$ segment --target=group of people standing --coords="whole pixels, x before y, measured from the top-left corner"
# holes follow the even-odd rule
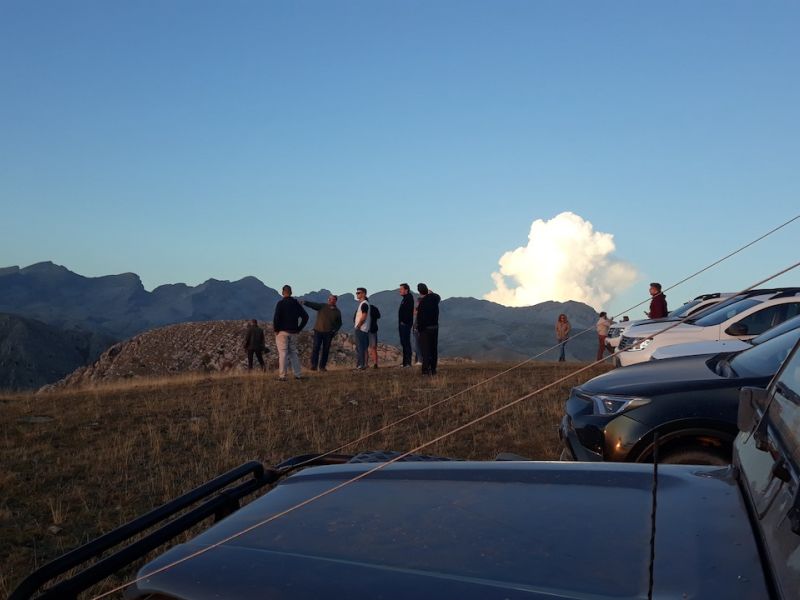
[[[279,380],[285,381],[290,367],[296,379],[302,379],[301,366],[297,349],[296,337],[308,322],[309,316],[304,307],[310,308],[318,312],[314,327],[311,361],[311,371],[326,371],[331,342],[343,325],[341,311],[337,306],[338,296],[331,294],[325,304],[293,298],[291,285],[283,285],[282,297],[275,307],[273,325],[279,361]],[[399,285],[401,301],[398,311],[398,326],[403,355],[402,368],[412,367],[412,334],[417,342],[418,354],[421,358],[423,375],[436,375],[438,359],[438,325],[440,296],[429,290],[425,283],[418,284],[419,297],[416,305],[407,282]],[[380,310],[369,302],[366,288],[360,287],[356,291],[357,308],[353,317],[354,337],[356,349],[356,370],[365,370],[370,357],[374,368],[378,368],[378,349],[377,345],[378,321],[381,317]],[[261,368],[266,370],[263,354],[267,349],[264,339],[264,332],[258,325],[256,320],[252,320],[245,335],[244,345],[248,355],[248,368],[252,370],[254,357],[258,359]]]

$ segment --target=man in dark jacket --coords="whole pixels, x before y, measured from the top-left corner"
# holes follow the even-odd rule
[[[304,328],[308,321],[309,315],[296,299],[292,295],[292,288],[288,285],[284,285],[282,289],[282,299],[276,304],[273,320],[277,349],[279,356],[279,379],[285,382],[288,369],[287,360],[291,365],[296,379],[301,379],[301,369],[299,357],[297,351],[297,334]]]
[[[662,292],[662,287],[660,283],[654,282],[650,284],[649,292],[651,296],[651,300],[649,310],[646,314],[651,319],[666,318],[668,313],[666,297]]]
[[[257,320],[253,319],[250,323],[247,329],[244,342],[244,347],[247,353],[248,365],[248,369],[252,371],[253,363],[253,357],[255,355],[263,371],[266,371],[266,366],[263,357],[263,351],[270,351],[266,348],[264,332],[262,328],[258,326]]]
[[[420,347],[422,355],[422,375],[436,375],[438,356],[438,325],[440,296],[429,290],[426,284],[420,282],[417,287],[420,297],[417,312],[417,326],[419,333]]]
[[[336,307],[338,296],[330,294],[326,304],[301,300],[300,303],[318,312],[314,327],[314,335],[311,359],[311,370],[326,371],[331,341],[342,325],[341,311]]]
[[[414,301],[413,296],[410,292],[410,286],[406,283],[401,283],[399,287],[399,292],[402,298],[398,313],[398,321],[399,335],[403,353],[403,358],[402,367],[410,367],[412,364],[412,356],[411,335],[414,319]]]

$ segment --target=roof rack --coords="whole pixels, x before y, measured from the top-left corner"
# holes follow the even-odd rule
[[[145,530],[165,521],[177,513],[210,496],[215,495],[199,506],[116,552],[96,562],[87,568],[47,589],[36,597],[40,599],[76,599],[78,594],[200,522],[212,516],[218,521],[238,509],[240,499],[277,480],[279,476],[276,470],[266,470],[260,462],[250,461],[226,473],[86,544],[61,556],[40,568],[24,579],[10,595],[8,600],[26,600],[33,597],[41,587],[72,569],[99,557],[107,550],[129,540]],[[250,479],[232,488],[228,486],[246,477]]]
[[[240,500],[264,487],[272,484],[293,471],[310,466],[347,463],[354,456],[341,454],[307,454],[289,458],[273,468],[266,468],[258,461],[249,461],[205,483],[175,499],[48,563],[25,578],[10,595],[8,600],[27,600],[34,597],[38,600],[77,600],[77,595],[204,520],[213,516],[216,523],[240,508]],[[108,550],[129,541],[140,533],[162,523],[166,524],[103,559],[99,557]],[[98,560],[80,572],[36,594],[46,584],[61,577],[65,573],[94,559]],[[172,516],[203,500],[202,504],[169,521]],[[246,478],[246,480],[233,487],[228,487]]]

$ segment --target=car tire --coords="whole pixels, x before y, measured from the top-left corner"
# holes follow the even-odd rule
[[[659,456],[659,464],[700,465],[725,466],[730,464],[730,459],[720,452],[710,448],[691,446],[678,448],[665,452]]]

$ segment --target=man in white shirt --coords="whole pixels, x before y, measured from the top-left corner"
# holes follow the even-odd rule
[[[366,369],[367,359],[367,353],[369,345],[369,333],[371,322],[368,298],[366,288],[358,287],[356,293],[356,299],[359,303],[354,316],[355,337],[356,345],[357,370],[362,370]]]

